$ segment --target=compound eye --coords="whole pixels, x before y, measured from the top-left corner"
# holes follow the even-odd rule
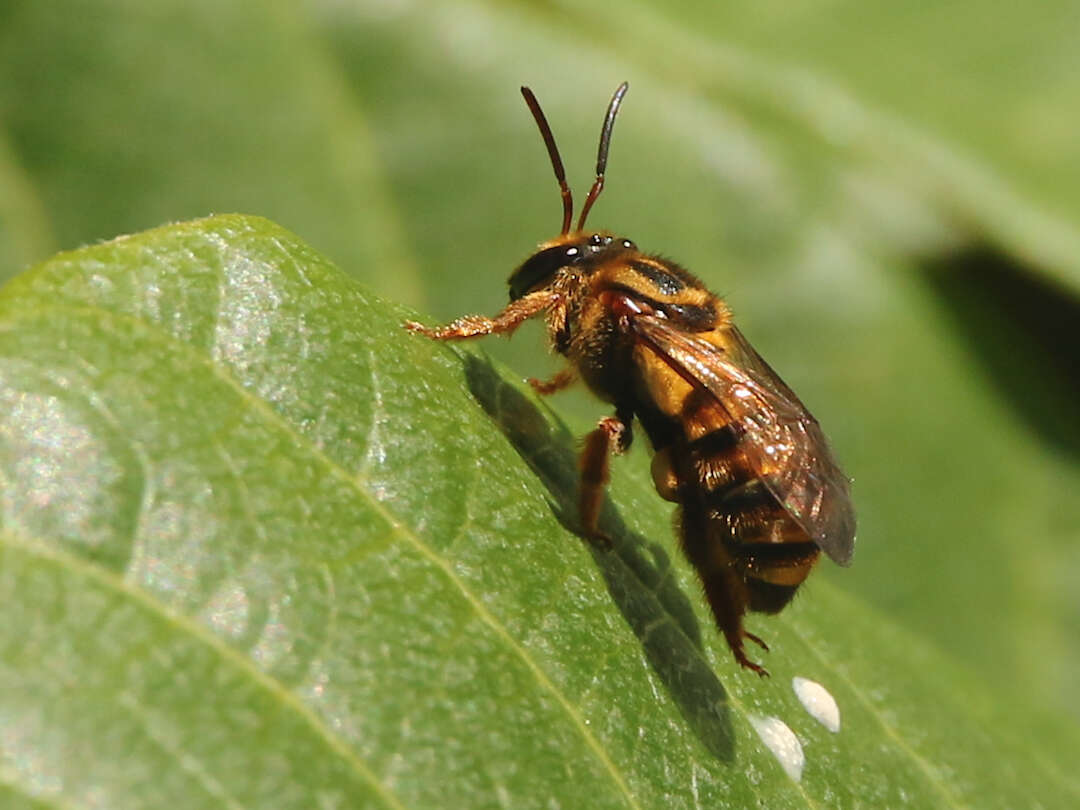
[[[510,276],[509,283],[511,300],[516,300],[530,291],[551,283],[560,269],[569,265],[579,263],[584,258],[581,246],[555,246],[537,252],[528,259]]]
[[[636,250],[636,246],[631,240],[627,239],[622,239],[622,247],[626,249],[632,250]]]

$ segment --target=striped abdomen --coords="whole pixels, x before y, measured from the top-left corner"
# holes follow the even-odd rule
[[[752,468],[739,448],[745,437],[711,396],[695,389],[684,398],[676,421],[680,428],[670,434],[670,443],[657,452],[652,468],[659,494],[681,505],[679,520],[683,550],[699,574],[716,621],[734,648],[741,645],[743,615],[748,609],[773,614],[784,607],[810,572],[820,552],[801,527],[785,511],[770,490],[768,480],[773,471]]]

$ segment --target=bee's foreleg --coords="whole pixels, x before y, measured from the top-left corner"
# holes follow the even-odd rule
[[[403,324],[407,330],[424,335],[435,340],[456,340],[495,334],[508,334],[512,332],[525,321],[547,310],[559,300],[560,293],[547,289],[542,289],[524,296],[512,302],[494,317],[475,315],[463,316],[448,324],[438,327],[426,327],[416,321],[408,321]]]
[[[572,368],[565,368],[548,380],[542,380],[535,378],[529,378],[528,382],[537,394],[545,396],[552,394],[567,387],[577,379],[577,372]]]
[[[632,413],[626,413],[620,407],[615,416],[601,418],[596,429],[587,435],[580,460],[581,478],[579,494],[579,511],[585,536],[596,545],[606,549],[612,546],[612,539],[601,531],[598,525],[605,492],[610,478],[610,453],[622,453],[630,446],[632,438],[631,423]]]

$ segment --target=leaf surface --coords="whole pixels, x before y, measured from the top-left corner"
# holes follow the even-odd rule
[[[9,615],[0,634],[1,773],[13,806],[444,807],[467,806],[713,807],[894,806],[1068,806],[1078,787],[1053,766],[1048,746],[1075,744],[1067,735],[1045,745],[1018,737],[1020,726],[967,675],[909,634],[820,578],[784,616],[753,625],[773,644],[768,682],[738,671],[710,624],[691,571],[673,548],[666,513],[642,468],[624,471],[603,524],[618,540],[614,553],[594,552],[572,532],[575,444],[565,427],[481,354],[439,347],[399,329],[406,312],[364,291],[299,239],[262,219],[221,217],[156,230],[55,257],[6,285],[0,295],[1,480],[0,599]],[[753,718],[778,716],[801,738],[807,760],[802,781],[793,783],[754,732]],[[843,728],[834,736],[806,715],[789,686],[793,674],[823,682],[839,702]]]

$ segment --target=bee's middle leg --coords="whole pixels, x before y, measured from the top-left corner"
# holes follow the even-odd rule
[[[567,387],[576,381],[577,375],[573,368],[565,368],[557,373],[548,380],[543,380],[536,378],[529,378],[528,382],[537,394],[544,396],[555,393]]]
[[[612,539],[599,529],[599,520],[605,492],[610,478],[610,453],[624,453],[629,447],[632,440],[631,422],[633,413],[617,409],[616,416],[601,418],[596,429],[587,435],[580,460],[581,478],[579,493],[579,512],[585,536],[598,547],[609,550],[612,546]]]

